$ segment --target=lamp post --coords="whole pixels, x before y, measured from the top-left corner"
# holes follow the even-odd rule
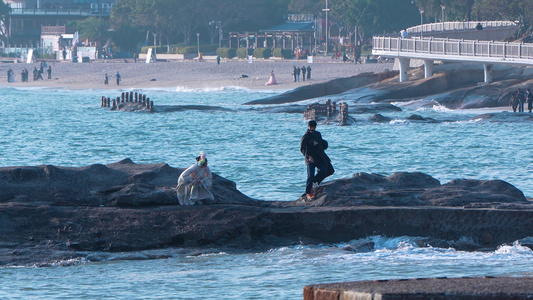
[[[198,57],[198,61],[200,61],[200,51],[199,42],[199,38],[200,34],[198,33],[196,33],[197,37],[197,41]]]
[[[444,5],[440,5],[442,10],[442,16],[443,30],[444,32],[444,24],[445,20],[444,19],[445,7]]]
[[[325,56],[327,56],[328,48],[329,39],[328,34],[329,36],[328,25],[328,10],[329,12],[328,4],[328,0],[326,0],[326,8],[321,10],[326,12],[326,43]]]
[[[219,34],[218,32],[219,38],[219,48],[221,48],[222,32],[222,26],[221,21],[212,21],[208,23],[211,26],[215,25],[215,28],[219,30]]]
[[[419,9],[420,14],[421,18],[421,28],[420,32],[421,34],[421,38],[423,38],[423,15],[424,11],[423,9]]]

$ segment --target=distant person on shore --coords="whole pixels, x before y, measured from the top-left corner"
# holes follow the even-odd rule
[[[36,67],[34,67],[33,74],[33,79],[35,82],[38,78],[38,74],[39,72]]]
[[[303,81],[305,81],[306,77],[306,68],[304,65],[302,68],[301,66],[302,76]]]
[[[266,83],[264,84],[267,86],[271,85],[275,85],[277,84],[277,80],[276,82],[274,71],[272,69],[269,81]]]
[[[196,157],[196,163],[182,172],[178,180],[177,193],[178,200],[180,205],[189,205],[202,204],[202,200],[207,200],[214,201],[214,196],[210,191],[212,184],[212,174],[207,164],[207,159],[205,153],[202,151],[198,157]]]
[[[48,79],[52,79],[51,78],[52,71],[51,66],[48,66],[47,72],[48,76]]]
[[[300,77],[301,71],[300,67],[296,67],[296,74],[297,82],[300,82]]]
[[[533,111],[533,94],[531,94],[531,90],[530,89],[526,89],[527,106],[527,111],[528,109],[530,113],[531,111],[532,109]]]
[[[310,66],[308,66],[307,69],[307,78],[308,80],[311,79],[311,70],[312,70]]]
[[[120,73],[117,71],[117,73],[113,76],[116,77],[116,83],[118,87],[120,85],[121,77]]]
[[[519,112],[524,112],[525,101],[526,101],[524,93],[522,92],[520,88],[517,91],[517,96],[519,108]]]
[[[7,72],[8,78],[8,82],[10,83],[15,82],[14,75],[14,71],[11,69],[10,68]]]
[[[107,85],[109,84],[109,77],[107,73],[105,73],[104,78],[104,84]]]
[[[328,143],[322,137],[320,132],[316,131],[317,124],[314,120],[308,121],[308,129],[301,139],[300,148],[301,153],[305,156],[305,163],[307,166],[307,177],[305,193],[308,201],[314,198],[316,189],[323,180],[328,176],[332,175],[334,171],[330,158],[326,155],[325,151],[328,147]],[[315,169],[319,170],[315,176]]]
[[[513,112],[516,112],[518,105],[518,101],[516,93],[512,93],[509,104],[510,107],[511,105]]]
[[[296,66],[294,66],[293,71],[294,82],[297,82],[297,75]]]
[[[25,70],[27,69],[24,68],[21,73],[21,82],[25,82]]]
[[[218,54],[216,58],[217,64],[218,65],[220,65],[220,61],[221,59],[219,55]]]

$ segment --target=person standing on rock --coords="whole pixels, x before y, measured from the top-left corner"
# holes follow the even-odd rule
[[[533,94],[531,92],[529,88],[527,89],[526,90],[526,96],[528,105],[528,109],[529,113],[531,113],[533,108]]]
[[[517,91],[517,95],[519,108],[519,112],[524,112],[525,96],[523,92],[522,92],[520,88]]]
[[[308,130],[303,136],[300,143],[300,151],[304,156],[307,169],[307,177],[305,193],[308,201],[315,197],[314,193],[319,184],[327,177],[333,174],[334,170],[330,158],[326,155],[325,151],[328,147],[327,141],[323,139],[320,132],[316,131],[317,124],[315,120],[308,121]],[[315,175],[315,168],[317,172]]]
[[[214,196],[210,191],[212,184],[212,174],[207,164],[207,159],[205,153],[202,151],[198,157],[196,157],[196,163],[184,171],[183,171],[178,180],[177,193],[178,200],[180,205],[188,205],[203,204],[203,201],[214,201]]]
[[[516,112],[518,106],[518,102],[519,102],[517,98],[517,94],[516,93],[512,93],[509,104],[512,108],[514,113],[515,112]]]

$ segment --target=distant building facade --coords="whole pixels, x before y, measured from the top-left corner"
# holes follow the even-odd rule
[[[2,0],[12,8],[12,10],[7,23],[6,34],[7,43],[11,45],[24,45],[32,47],[47,47],[45,40],[42,39],[42,34],[47,35],[53,32],[43,32],[42,30],[56,31],[61,27],[65,28],[69,21],[82,20],[91,17],[98,17],[109,18],[111,13],[111,8],[116,0]],[[66,29],[61,29],[58,31],[63,31]],[[64,34],[69,32],[61,32]],[[57,32],[52,33],[57,35]]]

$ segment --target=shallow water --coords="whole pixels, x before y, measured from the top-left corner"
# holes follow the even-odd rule
[[[158,105],[205,105],[225,107],[227,111],[188,110],[162,113],[136,113],[114,112],[99,108],[101,96],[118,97],[121,91],[97,90],[70,91],[66,90],[1,88],[0,113],[0,166],[35,165],[85,166],[96,163],[107,164],[129,157],[136,163],[167,163],[174,167],[187,168],[201,150],[206,151],[212,171],[237,183],[238,189],[251,197],[266,200],[295,200],[304,192],[305,166],[299,148],[300,139],[306,129],[306,123],[300,114],[262,112],[259,108],[240,105],[245,102],[276,94],[280,91],[253,91],[231,88],[207,90],[164,89],[139,91],[146,94]],[[304,246],[274,249],[267,252],[240,254],[219,253],[197,256],[187,256],[176,250],[172,258],[152,261],[66,262],[58,265],[75,265],[68,267],[34,268],[0,268],[0,299],[34,298],[77,299],[111,298],[128,299],[198,299],[212,297],[219,299],[299,299],[305,284],[356,280],[452,276],[532,276],[532,251],[519,245],[503,247],[494,252],[461,252],[451,249],[417,248],[409,238],[393,239],[374,237],[378,246],[376,251],[356,254],[341,250],[342,245]],[[506,122],[468,121],[472,117],[487,111],[450,111],[421,101],[402,105],[405,111],[382,114],[394,119],[391,123],[375,124],[367,121],[371,114],[354,115],[358,122],[353,126],[319,125],[318,129],[329,143],[328,153],[337,172],[329,179],[347,178],[358,171],[386,175],[401,171],[417,171],[429,174],[444,183],[456,178],[493,179],[505,180],[522,190],[527,197],[533,196],[532,155],[533,141],[530,137],[530,122]],[[404,120],[413,113],[447,122],[438,123],[411,122]]]

